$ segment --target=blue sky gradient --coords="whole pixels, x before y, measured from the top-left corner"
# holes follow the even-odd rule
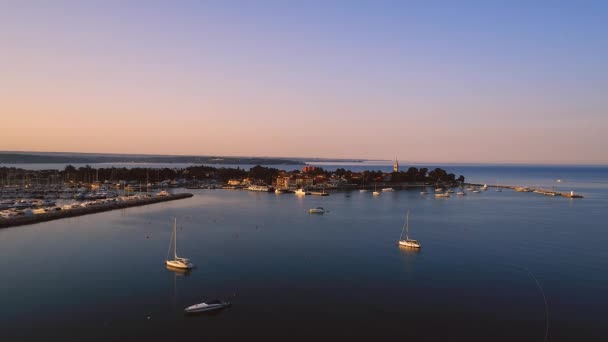
[[[367,158],[398,158],[411,161],[549,163],[608,163],[608,38],[608,3],[600,1],[184,1],[11,1],[0,4],[0,114],[6,127],[20,127],[0,136],[0,150],[59,150],[63,151]]]

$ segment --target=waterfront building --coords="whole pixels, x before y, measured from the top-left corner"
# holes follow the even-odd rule
[[[280,189],[282,188],[284,189],[289,188],[290,184],[290,176],[286,175],[282,176],[278,176],[276,180],[276,187]]]
[[[314,166],[307,165],[302,168],[302,172],[305,173],[309,173],[314,172],[317,168]]]

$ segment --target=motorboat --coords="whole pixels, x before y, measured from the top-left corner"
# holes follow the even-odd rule
[[[391,187],[387,188],[383,188],[382,191],[383,192],[391,192],[395,190]]]
[[[196,313],[205,312],[222,309],[231,306],[231,303],[218,300],[212,300],[212,301],[195,304],[188,307],[183,310],[187,313]]]
[[[323,214],[326,210],[322,207],[315,207],[317,208],[313,208],[309,209],[309,213],[313,214],[314,213]]]
[[[434,194],[436,198],[445,198],[450,197],[449,193],[445,192],[447,193],[436,193]]]
[[[460,191],[456,193],[456,195],[461,196],[463,196],[467,194],[463,191]]]
[[[364,192],[368,192],[368,190],[366,189],[360,189],[359,192],[364,193]]]
[[[174,244],[173,245],[174,255],[172,260],[168,259],[166,261],[166,265],[174,268],[183,269],[193,269],[194,265],[190,261],[188,258],[178,257],[177,252],[177,242],[176,217],[174,221],[174,226],[172,238]]]
[[[402,246],[414,248],[419,248],[422,246],[421,245],[417,240],[409,239],[408,235],[409,231],[409,208],[406,215],[406,223],[403,229],[402,230],[400,238],[398,242],[399,245]],[[405,229],[405,239],[402,239],[403,234]]]
[[[302,188],[297,189],[294,193],[295,193],[295,195],[301,196],[305,196],[307,194],[305,190]]]

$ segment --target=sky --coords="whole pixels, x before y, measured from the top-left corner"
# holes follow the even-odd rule
[[[32,1],[0,0],[0,150],[207,155],[393,159],[416,162],[608,164],[608,1],[275,1]]]

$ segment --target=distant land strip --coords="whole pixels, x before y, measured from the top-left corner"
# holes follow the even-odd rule
[[[181,163],[204,164],[239,164],[262,165],[304,165],[305,163],[297,160],[278,158],[236,157],[198,156],[156,156],[134,155],[83,155],[79,154],[59,155],[20,153],[0,153],[0,163],[9,164],[66,164],[70,163],[79,164],[112,163]]]

